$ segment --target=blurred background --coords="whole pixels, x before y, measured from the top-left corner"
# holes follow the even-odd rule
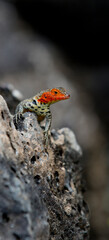
[[[24,99],[33,96],[41,90],[48,88],[57,87],[61,86],[67,89],[71,96],[69,100],[52,105],[52,112],[53,116],[52,127],[56,129],[64,127],[68,127],[72,129],[76,135],[77,139],[83,150],[83,159],[81,164],[83,165],[83,178],[85,179],[87,187],[85,195],[85,199],[88,204],[90,211],[90,221],[91,225],[90,236],[90,240],[109,240],[109,142],[109,74],[109,39],[108,35],[109,29],[109,1],[103,0],[98,1],[96,0],[83,1],[77,0],[12,0],[0,0],[0,85],[12,84],[15,88],[21,92]]]

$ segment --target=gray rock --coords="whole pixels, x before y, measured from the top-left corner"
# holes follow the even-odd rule
[[[77,240],[88,239],[89,233],[88,207],[84,200],[83,195],[84,185],[82,181],[81,168],[80,161],[82,154],[81,148],[78,144],[74,135],[70,129],[66,128],[61,129],[57,132],[53,131],[49,142],[48,153],[45,152],[43,144],[43,132],[38,124],[34,113],[25,113],[22,120],[21,118],[17,124],[18,125],[14,125],[12,116],[9,111],[5,101],[1,95],[0,98],[0,127],[1,131],[0,138],[0,239],[5,240],[18,240],[16,239],[25,240],[54,240],[73,240],[71,239]]]

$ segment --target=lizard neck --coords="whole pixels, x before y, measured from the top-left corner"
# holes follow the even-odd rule
[[[49,108],[50,104],[48,103],[43,102],[39,101],[39,97],[38,96],[34,96],[31,101],[33,106],[35,106],[33,107],[38,109],[38,111],[42,111],[42,109],[45,113]]]
[[[47,101],[49,100],[43,101],[42,100],[40,95],[37,95],[33,97],[33,103],[37,103],[37,105],[41,107],[41,106],[45,108],[47,107],[48,108],[49,107],[51,103],[49,102]]]

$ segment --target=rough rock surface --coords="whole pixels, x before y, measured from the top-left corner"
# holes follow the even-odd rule
[[[6,103],[2,96],[0,96],[0,240],[61,240],[77,240],[88,239],[89,231],[88,209],[83,197],[84,187],[84,183],[82,180],[80,159],[82,155],[81,149],[77,142],[73,133],[70,129],[64,128],[57,131],[52,130],[49,144],[48,153],[45,152],[43,142],[43,132],[38,124],[34,113],[25,113],[22,119],[21,118],[15,127],[13,117],[9,111]]]

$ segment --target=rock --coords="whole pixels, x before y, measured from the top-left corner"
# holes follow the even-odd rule
[[[0,87],[0,95],[2,95],[5,99],[5,101],[9,103],[8,104],[9,110],[12,111],[10,112],[14,114],[16,106],[22,99],[23,101],[23,97],[21,93],[19,92],[21,91],[19,91],[12,86],[14,85],[10,84],[6,83],[7,84],[1,84]]]
[[[82,152],[80,147],[78,144],[74,135],[70,129],[64,128],[57,131],[52,130],[48,149],[48,153],[45,152],[43,142],[43,132],[36,120],[36,117],[34,113],[25,113],[22,119],[20,119],[16,126],[14,125],[13,118],[9,111],[6,103],[2,96],[0,96],[0,174],[0,239],[17,240],[17,239],[24,240],[44,240],[48,239],[55,240],[68,240],[72,239],[77,240],[88,239],[89,233],[88,207],[84,200],[83,196],[84,186],[82,181],[80,160],[81,162]]]

